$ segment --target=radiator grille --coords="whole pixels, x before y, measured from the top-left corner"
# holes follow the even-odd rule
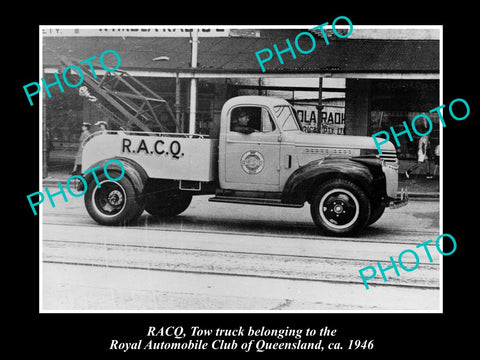
[[[314,154],[333,155],[352,155],[352,150],[350,149],[327,148],[326,148],[306,148],[304,151],[305,154]]]
[[[380,158],[381,159],[388,163],[396,163],[397,161],[397,156],[395,151],[382,151],[382,155],[381,153]]]

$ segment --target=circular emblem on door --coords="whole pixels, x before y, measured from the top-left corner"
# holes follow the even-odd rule
[[[249,174],[257,174],[261,172],[263,170],[264,166],[264,159],[260,152],[254,151],[249,151],[245,153],[244,153],[241,158],[241,166],[244,171]]]

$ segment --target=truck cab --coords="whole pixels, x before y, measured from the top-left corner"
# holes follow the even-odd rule
[[[302,207],[309,202],[313,221],[320,230],[330,234],[344,236],[356,233],[379,219],[388,205],[393,209],[407,204],[408,195],[397,198],[398,178],[398,162],[393,144],[389,142],[382,145],[382,155],[379,155],[371,137],[316,134],[303,132],[293,107],[284,99],[262,96],[239,96],[226,101],[222,109],[219,135],[218,139],[200,135],[173,133],[115,132],[96,134],[85,140],[82,164],[84,170],[113,158],[121,160],[124,164],[127,184],[117,183],[124,202],[134,201],[133,210],[105,217],[98,205],[103,203],[95,199],[95,194],[87,192],[85,199],[87,210],[96,221],[107,225],[133,221],[145,210],[156,216],[173,216],[185,210],[194,195],[213,194],[209,201],[270,206]],[[93,179],[86,177],[87,183]],[[108,190],[104,195],[108,199]]]

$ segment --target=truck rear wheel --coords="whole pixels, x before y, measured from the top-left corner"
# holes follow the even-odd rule
[[[163,217],[170,217],[175,216],[181,213],[187,209],[191,202],[192,198],[191,194],[183,191],[175,190],[171,190],[167,192],[162,191],[155,192],[148,195],[146,202],[145,210],[149,213],[154,216]]]
[[[144,209],[144,205],[140,196],[137,196],[133,183],[125,176],[117,181],[113,181],[107,178],[104,173],[98,173],[97,176],[100,186],[99,187],[93,178],[89,183],[84,199],[86,208],[89,214],[94,220],[103,225],[123,225],[134,222],[142,213]],[[110,177],[114,178],[121,176],[110,171]]]
[[[340,179],[334,179],[321,184],[314,194],[311,203],[311,214],[314,222],[319,229],[334,235],[350,235],[364,228],[369,220],[371,208],[369,199],[363,190],[351,181]]]

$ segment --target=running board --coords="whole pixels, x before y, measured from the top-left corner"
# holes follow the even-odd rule
[[[299,208],[303,207],[303,204],[291,204],[283,203],[277,199],[252,198],[225,196],[218,195],[209,199],[209,201],[214,202],[232,203],[241,204],[257,205],[272,206],[282,207]]]

